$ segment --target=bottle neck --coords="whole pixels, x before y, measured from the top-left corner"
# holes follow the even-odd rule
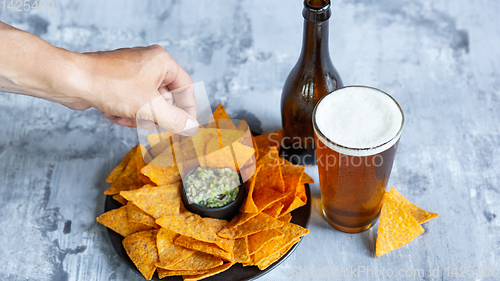
[[[302,49],[300,59],[307,61],[311,60],[315,61],[321,59],[330,59],[329,52],[328,40],[329,26],[328,21],[318,22],[311,22],[307,20],[304,20],[304,28]]]

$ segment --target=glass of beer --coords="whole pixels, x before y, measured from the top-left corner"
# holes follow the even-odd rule
[[[338,89],[323,97],[317,104],[313,113],[313,126],[315,135],[316,155],[319,173],[323,216],[330,225],[343,232],[354,233],[365,231],[375,224],[381,209],[383,195],[386,190],[404,121],[404,116],[401,108],[394,98],[384,92],[374,88],[363,86],[351,86]]]

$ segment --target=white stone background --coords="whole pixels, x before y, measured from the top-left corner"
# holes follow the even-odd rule
[[[423,225],[426,232],[408,245],[380,258],[373,257],[376,227],[362,234],[350,235],[331,229],[318,213],[319,189],[317,184],[312,184],[313,206],[309,234],[291,256],[261,280],[296,280],[321,279],[320,275],[301,278],[296,270],[321,269],[326,266],[344,269],[361,266],[377,269],[425,269],[425,280],[499,280],[477,275],[465,278],[443,276],[446,267],[500,267],[500,184],[499,180],[500,54],[500,2],[493,0],[464,1],[426,0],[333,0],[330,24],[330,50],[333,62],[346,85],[359,84],[377,87],[393,95],[404,108],[406,122],[389,185],[395,186],[414,203],[441,215],[436,219]],[[137,141],[136,131],[113,124],[95,110],[73,111],[59,105],[28,97],[0,93],[0,280],[140,280],[117,256],[109,243],[104,227],[94,221],[103,212],[105,177]],[[296,61],[301,48],[302,30],[301,1],[138,1],[54,0],[54,11],[16,12],[0,10],[0,20],[33,33],[53,44],[78,53],[160,43],[189,73],[195,82],[205,82],[212,106],[222,102],[233,118],[247,119],[255,132],[268,132],[280,128],[279,101],[284,80]],[[442,273],[438,279],[429,277],[429,268],[439,267]],[[363,275],[352,280],[399,280],[395,277],[367,278]],[[314,166],[307,169],[317,179]]]

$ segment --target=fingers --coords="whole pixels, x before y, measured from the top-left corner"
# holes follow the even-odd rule
[[[176,61],[171,57],[167,54],[166,59],[167,70],[163,79],[160,85],[160,89],[171,91],[176,106],[185,110],[189,114],[196,119],[196,102],[194,88],[193,83],[190,77],[186,71],[180,67]],[[160,93],[163,94],[162,90],[160,90]]]
[[[162,96],[158,96],[149,103],[142,107],[137,113],[137,118],[153,121],[163,128],[174,133],[184,135],[194,135],[198,130],[199,125],[197,121],[185,111],[167,102]]]

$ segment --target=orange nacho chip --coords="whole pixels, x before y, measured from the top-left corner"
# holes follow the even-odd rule
[[[248,191],[247,196],[245,200],[240,208],[240,212],[245,213],[257,213],[258,209],[253,200],[253,195],[255,187],[255,184],[256,178],[262,166],[258,166],[254,174],[251,178],[249,178],[251,179],[244,184],[248,186]]]
[[[258,148],[262,150],[273,147],[275,147],[278,151],[281,146],[282,134],[282,130],[272,132],[254,137]]]
[[[163,227],[180,234],[186,236],[193,238],[197,240],[205,242],[214,243],[218,246],[224,250],[228,251],[232,251],[234,241],[227,239],[222,238],[216,235],[215,229],[199,216],[199,215],[191,213],[181,213],[181,214],[166,216],[160,218],[156,220],[156,223]]]
[[[212,218],[207,217],[202,219],[215,229],[216,233],[217,232],[224,228],[228,223],[228,221],[222,219]]]
[[[425,223],[426,222],[438,216],[438,214],[436,213],[429,212],[425,210],[420,208],[412,203],[398,192],[394,187],[391,187],[390,192],[402,205],[406,212],[407,212],[413,216],[419,224]]]
[[[179,234],[164,228],[161,228],[158,233],[156,243],[159,257],[159,261],[155,266],[160,267],[169,266],[186,258],[193,254],[195,251],[175,244],[174,242],[177,237],[179,237]]]
[[[191,137],[193,144],[194,148],[199,159],[199,163],[201,167],[206,167],[205,158],[207,152],[207,146],[210,140],[215,139],[210,146],[217,145],[218,141],[218,134],[216,128],[200,128],[198,133]],[[220,142],[219,145],[216,149],[220,149]],[[208,148],[213,152],[213,148]]]
[[[283,238],[271,240],[265,247],[263,247],[253,255],[253,260],[255,264],[258,264],[269,257],[287,247],[291,243],[303,236],[307,235],[310,232],[307,229],[295,224],[287,222],[284,222],[283,226],[276,229],[284,234]]]
[[[130,187],[137,186],[139,185],[139,181],[137,168],[137,164],[142,158],[142,154],[140,148],[137,146],[133,155],[125,168],[121,174],[117,178],[113,180],[113,182],[109,188],[103,194],[110,195],[114,195],[120,193],[120,191],[130,190]]]
[[[307,202],[307,196],[304,184],[301,184],[297,187],[296,196],[299,198],[305,203]]]
[[[148,177],[151,181],[158,185],[164,185],[176,183],[181,181],[179,170],[176,166],[154,166],[149,164],[141,169],[141,173]]]
[[[222,258],[224,260],[229,261],[233,260],[232,253],[223,250],[214,243],[210,243],[197,240],[193,238],[181,235],[173,242],[177,245],[183,246],[183,247],[205,253],[210,254],[214,256]]]
[[[180,183],[167,185],[146,187],[131,191],[123,191],[119,194],[129,201],[131,201],[138,207],[148,214],[155,218],[159,218],[163,216],[177,214],[180,212],[181,200],[180,190],[181,186]]]
[[[380,216],[376,242],[376,251],[375,255],[379,257],[411,242],[415,238],[424,232],[424,230],[411,214],[407,213],[401,203],[390,193],[386,192],[383,198],[383,202]]]
[[[234,263],[229,262],[231,263],[226,263],[219,266],[215,268],[211,269],[204,273],[195,275],[183,275],[183,280],[186,281],[194,281],[199,280],[215,275],[224,271],[230,268]]]
[[[132,234],[128,236],[123,239],[122,243],[128,255],[132,261],[147,280],[151,280],[154,273],[156,269],[155,263],[158,262],[158,254],[156,246],[156,238],[157,230],[153,230],[149,231],[145,231]]]
[[[250,263],[251,261],[248,245],[248,238],[246,235],[245,237],[239,238],[235,240],[235,242],[233,250],[234,261],[236,262],[245,263]]]
[[[174,135],[174,133],[170,132],[161,132],[159,133],[149,134],[147,137],[150,147],[154,147],[155,146],[159,143],[161,142],[165,142],[167,139],[169,142],[170,137]]]
[[[199,252],[195,252],[195,253],[180,261],[171,265],[161,267],[168,270],[205,270],[209,269],[214,268],[224,263],[220,258],[205,253]]]
[[[121,208],[111,210],[107,212],[96,218],[97,222],[98,222],[118,233],[124,237],[136,232],[147,230],[152,228],[146,225],[130,222],[128,220],[127,214],[127,210],[126,206],[119,207]]]
[[[285,223],[278,220],[268,215],[261,213],[260,212],[257,216],[249,220],[243,224],[233,227],[228,227],[230,224],[220,231],[219,231],[218,235],[225,238],[235,238],[233,239],[239,238],[253,234],[262,231],[269,229],[277,228],[283,225]]]
[[[221,149],[216,150],[210,153],[209,154],[208,149],[215,149],[215,141],[217,141],[217,145],[219,145],[217,138],[213,138],[207,145],[207,155],[205,156],[205,160],[207,167],[216,168],[229,168],[233,170],[237,170],[236,167],[232,152],[230,147],[225,147]]]
[[[313,183],[314,183],[314,181],[308,174],[304,172],[302,175],[301,182],[302,184]]]
[[[297,194],[299,189],[300,181],[305,169],[305,166],[302,166],[287,164],[279,166],[282,172],[283,178],[285,185],[285,191],[289,191],[289,195],[280,201],[284,206],[282,211],[280,215],[284,215],[286,213],[290,212],[299,205],[300,201],[293,203],[298,199]]]
[[[162,279],[166,277],[172,276],[187,275],[193,275],[205,273],[209,270],[168,270],[161,268],[157,267],[158,276],[161,280]]]
[[[283,238],[284,234],[278,230],[276,229],[268,229],[270,230],[265,230],[248,236],[248,244],[250,256],[251,255],[255,253],[272,240],[277,239]]]
[[[114,194],[112,198],[117,201],[123,205],[127,205],[128,201],[120,195],[118,194],[115,195]]]
[[[278,218],[278,217],[282,210],[284,206],[283,204],[279,202],[276,202],[274,203],[262,211],[266,214],[269,215],[274,218]]]
[[[266,187],[263,187],[258,190],[254,191],[252,195],[253,199],[254,202],[259,212],[263,211],[265,209],[274,203],[279,201],[288,196],[291,192],[292,191],[283,192],[285,193],[278,192],[270,188]]]
[[[277,149],[275,147],[271,147],[268,153],[257,160],[257,166],[263,165],[260,171],[256,176],[256,180],[255,189],[257,191],[263,187],[269,187],[279,192],[284,192],[285,188],[281,171],[280,166],[280,160]]]
[[[136,151],[138,146],[135,146],[129,151],[121,161],[119,165],[115,167],[112,171],[108,176],[106,180],[106,182],[111,183],[121,174],[126,167],[129,162]]]
[[[305,205],[307,203],[303,201],[299,197],[295,197],[290,205],[286,211],[282,212],[283,213],[279,215],[280,217],[286,214],[287,213],[289,213],[296,209],[297,209]]]
[[[134,204],[132,202],[128,202],[126,206],[127,208],[127,213],[128,221],[130,222],[139,223],[155,228],[159,228],[159,226],[155,223],[155,219],[142,210]]]
[[[290,213],[286,213],[285,215],[279,218],[278,219],[278,220],[286,222],[290,222],[292,218],[292,215]]]
[[[241,213],[237,222],[233,225],[236,226],[243,224],[249,220],[253,218],[259,214],[258,212],[254,213]]]
[[[296,243],[300,241],[300,239],[298,238],[290,242],[281,250],[268,257],[267,259],[261,260],[261,262],[257,265],[260,270],[264,270],[278,260],[288,252]]]

